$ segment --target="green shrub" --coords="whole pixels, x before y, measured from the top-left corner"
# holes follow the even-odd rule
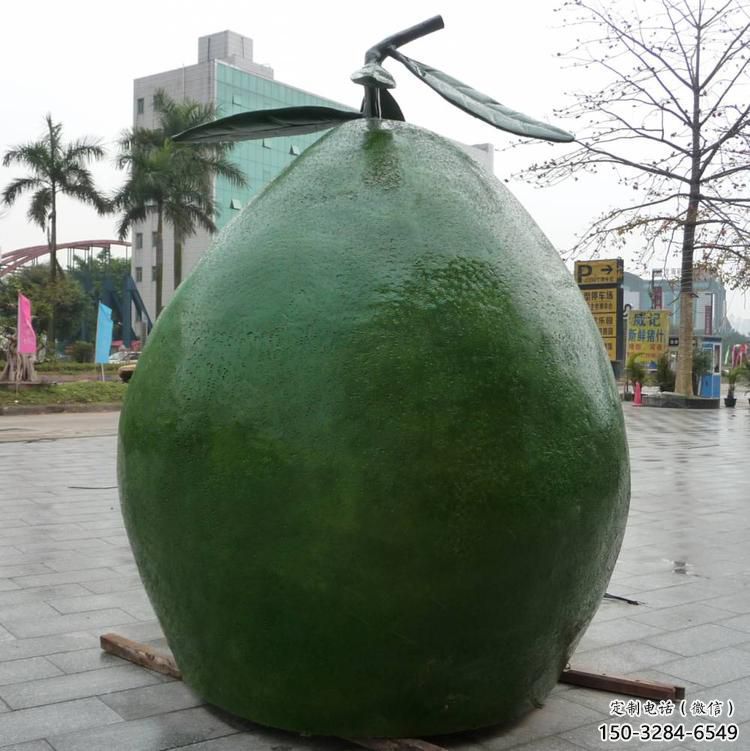
[[[40,373],[52,373],[62,375],[70,375],[85,374],[92,375],[100,372],[101,365],[96,365],[92,362],[83,362],[83,363],[66,360],[55,359],[36,364],[35,369]],[[116,374],[120,364],[104,364],[104,372],[110,374]]]
[[[671,367],[669,354],[665,352],[657,359],[656,378],[660,392],[674,392],[676,379],[676,375]]]
[[[631,382],[643,384],[647,375],[647,371],[645,366],[639,359],[642,353],[637,353],[630,356],[627,361],[625,370],[626,376]]]
[[[87,363],[93,361],[94,349],[93,343],[84,341],[75,341],[71,346],[71,355],[74,361],[80,363]]]
[[[728,389],[727,398],[734,398],[736,385],[739,378],[743,377],[745,368],[742,366],[737,366],[729,371],[727,374]]]

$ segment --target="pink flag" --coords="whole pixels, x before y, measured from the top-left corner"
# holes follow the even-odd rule
[[[36,336],[32,326],[31,315],[31,303],[29,299],[23,295],[19,293],[18,298],[18,320],[17,324],[18,340],[18,346],[17,350],[19,354],[36,354]]]

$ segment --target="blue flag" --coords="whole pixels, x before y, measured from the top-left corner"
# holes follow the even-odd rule
[[[112,311],[109,307],[99,302],[98,312],[96,342],[95,357],[95,364],[106,364],[109,358],[112,341],[113,328]]]

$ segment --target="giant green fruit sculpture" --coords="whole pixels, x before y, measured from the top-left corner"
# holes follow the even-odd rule
[[[312,147],[262,193],[224,232],[160,317],[132,380],[120,421],[119,473],[124,516],[141,575],[186,681],[210,702],[258,723],[317,734],[392,736],[443,733],[503,722],[544,700],[601,600],[621,543],[629,498],[628,456],[618,394],[599,336],[579,291],[548,241],[514,198],[459,149],[433,134],[403,123],[364,119],[338,127]]]

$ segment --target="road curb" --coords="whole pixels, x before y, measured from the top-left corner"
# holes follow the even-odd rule
[[[119,411],[123,405],[119,402],[111,403],[75,404],[76,403],[64,404],[34,405],[12,405],[0,407],[0,416],[47,414],[61,413],[90,412]]]

